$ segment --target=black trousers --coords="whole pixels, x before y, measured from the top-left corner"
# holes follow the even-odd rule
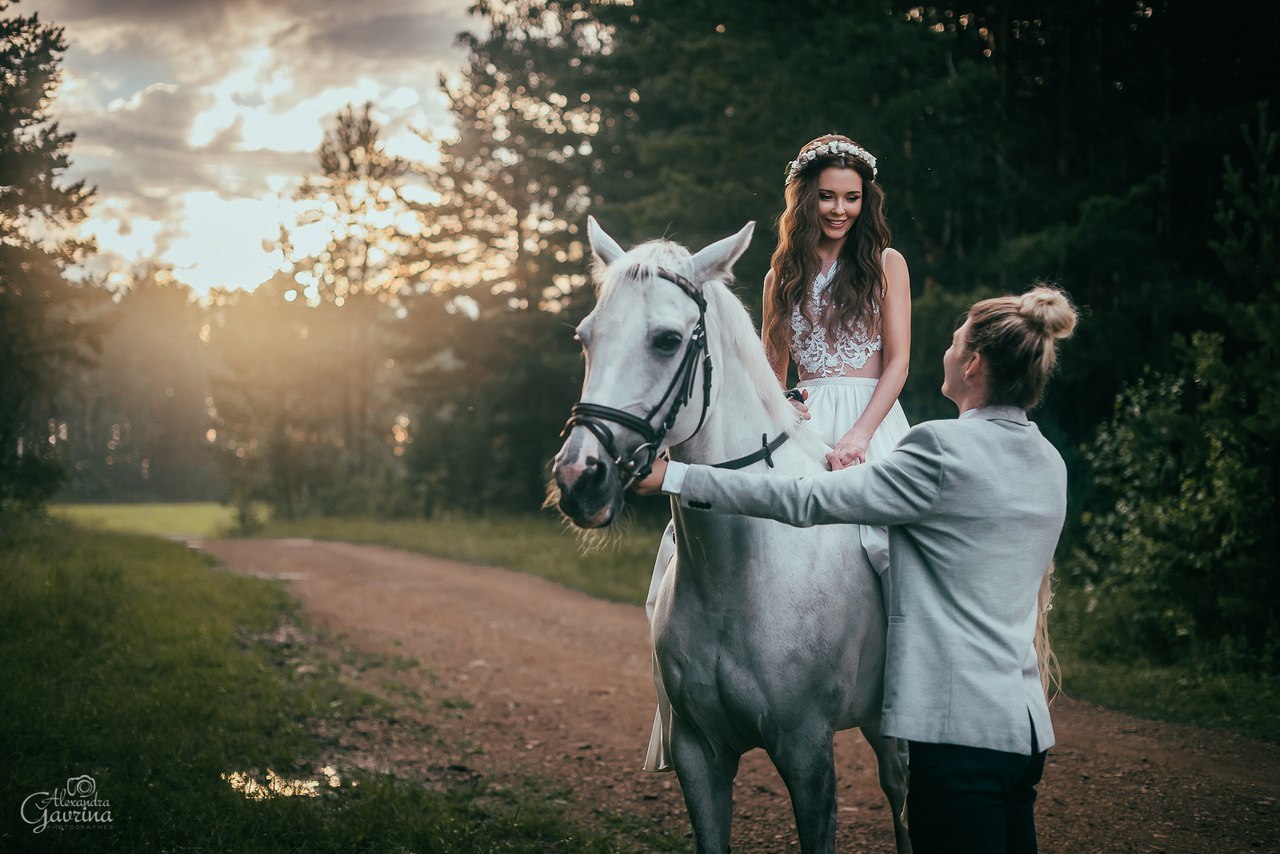
[[[1027,755],[958,745],[909,742],[909,782],[907,816],[914,854],[1034,854],[1037,850],[1034,819],[1035,787],[1042,777],[1046,753],[1038,751],[1033,733],[1033,754]]]

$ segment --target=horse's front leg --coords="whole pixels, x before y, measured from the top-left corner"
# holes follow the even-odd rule
[[[698,854],[724,854],[729,851],[732,814],[732,788],[741,757],[724,746],[711,745],[703,735],[676,717],[672,723],[671,744],[673,760],[691,822]]]
[[[825,722],[815,722],[779,736],[770,751],[772,759],[790,794],[802,851],[806,854],[826,854],[835,850],[836,817],[836,783],[834,765],[833,732]]]
[[[876,755],[880,785],[891,805],[897,851],[901,854],[911,854],[911,846],[908,833],[906,802],[909,779],[908,768],[907,743],[903,740],[883,736],[878,723],[861,727],[861,732]]]

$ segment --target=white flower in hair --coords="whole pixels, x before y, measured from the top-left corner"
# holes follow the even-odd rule
[[[832,156],[845,155],[854,157],[865,163],[872,170],[873,179],[878,176],[877,159],[867,151],[859,146],[848,142],[837,140],[831,140],[802,151],[796,160],[790,161],[787,166],[785,184],[791,183],[806,166],[811,163],[819,156]]]

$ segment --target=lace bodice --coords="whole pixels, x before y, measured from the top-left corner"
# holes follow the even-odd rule
[[[840,376],[849,371],[863,368],[873,353],[882,349],[883,341],[879,334],[872,336],[863,317],[858,319],[851,329],[842,326],[828,331],[822,324],[821,319],[826,316],[831,303],[829,287],[838,266],[834,263],[826,273],[819,273],[812,282],[804,300],[793,308],[791,319],[791,354],[802,377],[821,377]],[[879,306],[872,302],[872,314],[879,314]]]

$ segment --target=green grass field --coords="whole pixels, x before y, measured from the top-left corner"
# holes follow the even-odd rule
[[[301,619],[283,585],[222,572],[180,545],[153,538],[77,529],[61,520],[6,521],[0,529],[0,656],[7,677],[0,698],[0,850],[340,852],[358,851],[491,852],[677,850],[685,845],[638,827],[626,816],[600,816],[600,831],[570,826],[546,793],[564,793],[566,780],[498,790],[480,782],[434,788],[339,767],[331,775],[319,769],[319,757],[337,748],[336,735],[360,719],[390,714],[385,703],[339,682],[336,663],[314,648],[280,639],[276,628]],[[30,794],[55,792],[83,774],[93,778],[97,798],[108,802],[88,827],[64,818],[37,834],[19,810]],[[260,791],[271,787],[274,773],[276,796],[254,801],[231,783],[252,778]],[[39,820],[42,810],[29,804],[26,819]]]
[[[71,504],[55,505],[50,508],[51,515],[73,522],[79,526],[101,530],[169,537],[193,536],[198,537],[214,537],[230,535],[236,523],[234,508],[212,502],[197,503],[145,504]]]
[[[1063,654],[1063,676],[1065,689],[1069,695],[1151,719],[1222,729],[1274,743],[1280,743],[1280,680],[1256,674],[1214,671],[1207,668],[1133,666],[1115,663],[1099,663]]]

